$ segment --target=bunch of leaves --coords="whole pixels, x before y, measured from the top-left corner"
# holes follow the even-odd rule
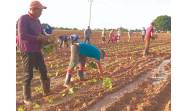
[[[78,87],[71,87],[70,89],[69,87],[68,94],[69,95],[74,95],[78,89]]]
[[[36,102],[33,107],[34,109],[38,109],[42,107],[38,104]]]
[[[25,107],[23,106],[19,106],[21,107],[18,107],[17,111],[26,111]]]
[[[55,48],[53,44],[46,44],[48,45],[43,45],[43,50],[44,54],[48,54],[53,52]]]
[[[102,82],[103,87],[108,89],[112,89],[112,79],[108,77],[105,77],[103,80],[103,84]]]
[[[34,88],[35,92],[40,93],[42,93],[42,88],[40,87],[36,87]]]
[[[88,84],[89,83],[93,84],[97,82],[97,79],[93,78],[95,79],[88,80]]]
[[[56,76],[54,74],[54,73],[49,72],[48,75],[50,77]]]
[[[61,96],[63,97],[67,95],[65,94],[67,94],[65,90],[63,90],[61,92]]]
[[[46,100],[49,104],[53,104],[54,101],[53,100],[51,97],[47,97],[45,98]]]

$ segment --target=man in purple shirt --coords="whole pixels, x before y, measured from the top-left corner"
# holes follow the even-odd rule
[[[31,94],[31,81],[33,77],[33,67],[37,67],[39,69],[41,76],[41,82],[44,93],[44,95],[48,95],[50,91],[50,80],[47,75],[47,71],[43,56],[41,52],[42,44],[43,43],[48,42],[48,41],[47,37],[43,33],[41,24],[38,18],[39,18],[41,14],[43,9],[46,9],[46,7],[42,5],[39,1],[32,1],[30,5],[29,13],[20,17],[17,24],[18,32],[18,40],[17,44],[22,56],[22,60],[24,68],[24,75],[23,90],[24,102],[26,105],[30,105],[32,103]]]

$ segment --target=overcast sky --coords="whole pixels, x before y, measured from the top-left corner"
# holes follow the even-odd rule
[[[160,15],[171,15],[170,9],[170,0],[93,0],[92,10],[91,27],[92,28],[117,28],[122,26],[122,27],[130,29],[146,27],[150,24],[150,22]],[[40,1],[43,5],[47,6],[47,9],[43,11],[43,13],[40,19],[42,23],[47,23],[51,25],[52,26],[61,27],[65,27],[74,28],[74,27],[82,29],[88,26],[89,18],[89,4],[88,0],[40,0]],[[27,13],[29,9],[29,5],[31,0],[19,0],[16,4],[16,19],[17,19],[22,15]]]

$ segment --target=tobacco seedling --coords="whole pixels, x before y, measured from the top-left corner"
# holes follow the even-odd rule
[[[102,82],[103,87],[108,89],[112,89],[112,79],[108,77],[107,77],[103,79],[103,84]]]
[[[20,106],[18,109],[18,111],[26,111],[25,108],[26,107]]]

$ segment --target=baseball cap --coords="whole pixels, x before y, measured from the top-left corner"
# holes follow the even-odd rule
[[[39,1],[32,1],[30,4],[30,8],[33,9],[33,8],[46,9],[47,7],[42,5]]]

